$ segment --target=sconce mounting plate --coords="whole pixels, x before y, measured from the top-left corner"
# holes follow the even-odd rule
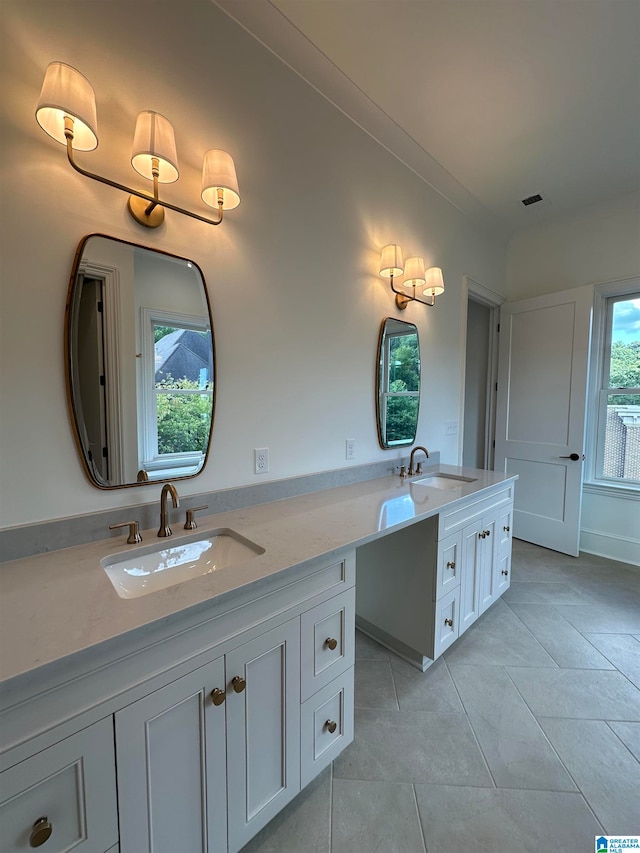
[[[147,215],[146,211],[150,204],[147,200],[131,195],[128,200],[128,208],[130,213],[137,222],[146,227],[153,228],[159,227],[164,221],[165,215],[164,208],[159,204],[155,206],[151,212]]]

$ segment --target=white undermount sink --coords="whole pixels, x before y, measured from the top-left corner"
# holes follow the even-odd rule
[[[229,528],[223,528],[189,535],[173,541],[169,539],[103,558],[101,564],[119,596],[126,599],[140,597],[194,578],[215,572],[264,553],[264,549]]]
[[[476,478],[466,477],[442,473],[437,473],[415,480],[411,480],[412,484],[426,486],[431,488],[446,489],[453,489],[468,483],[476,482]]]

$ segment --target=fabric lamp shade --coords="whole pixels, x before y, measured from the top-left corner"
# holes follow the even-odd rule
[[[390,244],[382,248],[380,260],[380,269],[379,274],[383,277],[388,278],[401,275],[404,271],[404,266],[401,247],[396,244]]]
[[[406,274],[403,282],[403,286],[410,286],[417,287],[425,284],[425,277],[424,260],[420,257],[411,257],[406,260],[404,273]]]
[[[441,294],[445,291],[445,287],[441,268],[433,267],[427,270],[425,274],[425,280],[426,284],[423,293],[426,296],[437,296]]]
[[[224,151],[216,149],[208,150],[204,157],[202,175],[202,186],[201,197],[206,204],[214,208],[218,208],[218,190],[222,190],[223,210],[231,210],[238,206],[240,202],[239,190],[234,162],[230,154]]]
[[[96,103],[93,89],[88,79],[73,67],[65,63],[56,61],[48,65],[36,111],[36,120],[45,132],[58,142],[66,145],[65,128],[65,115],[73,120],[73,148],[82,151],[94,150],[98,146]]]
[[[157,158],[159,170],[158,181],[162,183],[170,183],[176,181],[179,176],[174,131],[170,122],[162,115],[153,111],[142,111],[137,117],[131,161],[133,168],[141,175],[149,180],[153,180],[152,165],[152,158]]]

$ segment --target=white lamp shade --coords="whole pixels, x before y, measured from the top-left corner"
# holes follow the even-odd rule
[[[442,272],[441,268],[433,267],[427,270],[425,274],[425,287],[423,293],[426,296],[437,296],[443,293],[445,289]]]
[[[158,181],[162,183],[170,183],[176,181],[179,176],[174,131],[170,122],[162,115],[153,111],[142,111],[137,117],[131,161],[133,168],[145,178],[152,180],[152,158],[157,158],[159,170]]]
[[[95,149],[98,145],[96,103],[93,89],[88,79],[73,67],[61,62],[51,62],[47,68],[40,96],[36,110],[36,119],[45,132],[58,142],[66,145],[65,128],[65,115],[73,119],[73,149],[86,151]]]
[[[201,197],[206,204],[217,209],[218,205],[218,190],[222,190],[223,210],[231,210],[238,206],[240,202],[239,190],[234,162],[231,156],[227,152],[216,149],[206,151],[203,162]]]
[[[400,246],[393,244],[389,244],[382,249],[381,253],[379,274],[383,277],[388,278],[401,275],[404,271],[404,265]]]
[[[419,257],[409,257],[405,263],[405,277],[403,282],[403,286],[409,285],[415,287],[425,284],[425,271],[423,258]]]

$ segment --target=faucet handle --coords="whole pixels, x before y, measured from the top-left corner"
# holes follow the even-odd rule
[[[129,535],[127,539],[127,544],[134,544],[142,541],[142,537],[139,531],[139,522],[136,520],[109,525],[110,530],[128,527],[129,529]]]
[[[423,472],[422,465],[423,463],[418,461],[415,473],[418,475],[422,474]]]
[[[196,512],[201,511],[208,509],[208,505],[203,505],[187,509],[186,514],[186,520],[184,526],[184,530],[196,529],[197,525],[194,516]]]

